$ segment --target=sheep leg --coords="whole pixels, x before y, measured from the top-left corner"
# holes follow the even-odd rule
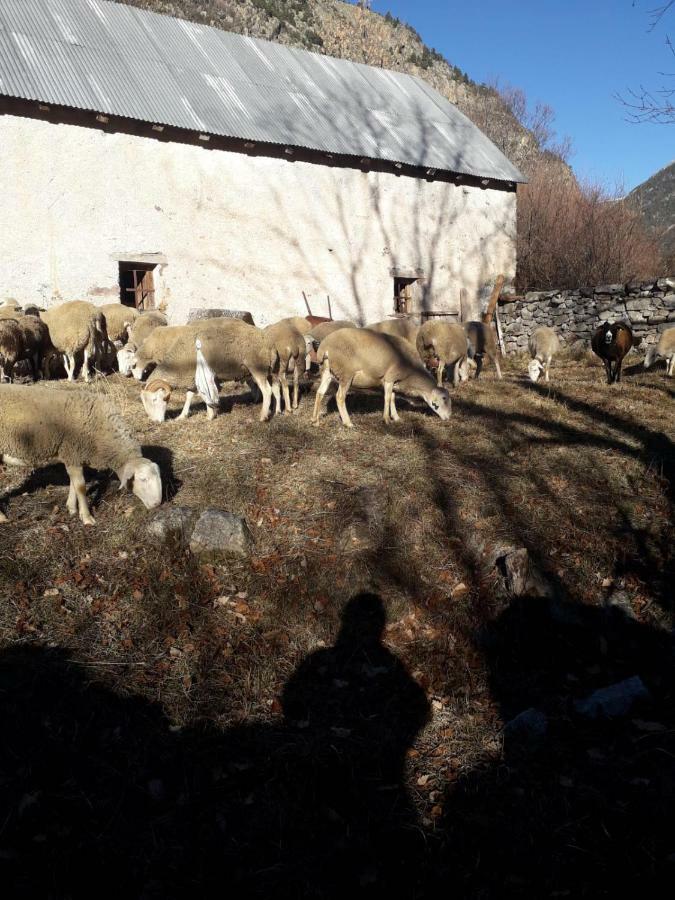
[[[455,361],[453,372],[453,387],[457,388],[458,384],[459,384],[460,370],[462,360],[461,358]],[[443,387],[440,383],[438,387]]]
[[[615,382],[619,383],[621,380],[622,358],[616,361],[615,372]]]
[[[390,413],[391,417],[394,422],[400,422],[400,417],[397,412],[395,402],[395,392],[392,385],[391,399],[390,402]]]
[[[502,376],[500,365],[498,359],[496,355],[490,357],[495,367],[497,374],[498,379],[501,380]]]
[[[177,419],[186,419],[189,415],[190,408],[194,395],[194,391],[186,391],[186,399],[183,408]]]
[[[294,410],[298,408],[299,404],[299,379],[300,375],[299,370],[299,360],[295,360],[294,364],[293,373],[293,400],[292,409]]]
[[[667,367],[666,371],[667,377],[673,377],[675,370],[675,354],[673,354],[667,362]]]
[[[322,373],[321,380],[317,389],[311,423],[316,426],[319,425],[321,406],[324,395],[325,395],[332,380],[332,376],[329,365],[328,360],[325,361]]]
[[[444,370],[445,366],[444,361],[439,358],[439,362],[436,373],[437,379],[437,383],[438,387],[442,387]]]
[[[84,351],[82,368],[82,372],[85,382],[88,383],[90,382],[90,373],[89,366],[90,354],[88,348],[85,347]]]
[[[71,502],[71,495],[75,493],[76,502],[79,507],[79,513],[81,521],[86,525],[94,525],[95,521],[90,511],[87,500],[86,493],[86,485],[82,466],[68,466],[66,467],[70,480],[70,490],[68,500],[68,506],[69,512],[72,511]]]
[[[269,418],[272,398],[273,394],[277,403],[277,409],[279,404],[278,397],[279,385],[271,386],[267,376],[259,373],[251,373],[254,380],[262,395],[262,407],[259,421],[265,421]]]
[[[545,381],[549,383],[549,369],[551,361],[551,357],[546,358],[545,367]]]
[[[285,366],[280,373],[280,381],[283,394],[286,415],[291,413],[291,401],[286,370]]]
[[[348,381],[339,383],[336,399],[339,413],[342,422],[346,427],[351,428],[353,427],[346,405],[346,399],[352,382],[352,378]],[[385,423],[389,420],[385,418]],[[386,408],[386,400],[385,402],[385,410]]]
[[[274,376],[273,377],[271,388],[272,395],[274,399],[275,403],[275,411],[273,415],[277,415],[281,413],[281,392],[280,385],[278,377]]]
[[[476,363],[476,367],[475,378],[478,379],[482,370],[483,364],[483,355],[478,353],[475,357]]]
[[[4,383],[7,379],[5,372],[4,364],[0,364],[0,383]]]
[[[66,370],[67,376],[67,381],[74,381],[74,373],[76,364],[74,355],[64,353],[64,366]]]
[[[393,394],[393,382],[385,381],[384,384],[384,410],[383,419],[385,424],[389,424],[391,420],[390,410],[391,404],[391,398]]]

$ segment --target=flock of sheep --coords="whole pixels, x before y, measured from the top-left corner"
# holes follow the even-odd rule
[[[316,362],[320,374],[311,422],[318,426],[329,389],[337,386],[336,400],[341,422],[352,428],[346,402],[350,389],[383,388],[385,422],[398,421],[396,394],[422,399],[443,420],[450,418],[451,400],[443,381],[446,367],[453,366],[453,385],[468,379],[471,368],[478,378],[486,355],[502,378],[493,328],[478,321],[460,324],[431,320],[418,327],[406,319],[392,319],[360,328],[348,321],[319,321],[293,316],[261,329],[241,319],[218,317],[170,327],[161,312],[140,312],[117,303],[99,307],[84,301],[72,301],[42,312],[33,306],[22,311],[10,300],[0,307],[0,381],[11,381],[14,367],[24,361],[37,381],[64,374],[72,382],[79,363],[83,379],[89,382],[91,365],[103,373],[116,370],[144,382],[140,398],[151,421],[163,423],[173,390],[185,391],[186,399],[179,418],[187,418],[195,393],[205,401],[209,418],[217,415],[220,383],[247,380],[255,385],[262,396],[261,421],[274,414],[298,408],[300,375]],[[158,465],[142,457],[140,446],[113,405],[97,394],[52,390],[46,385],[0,384],[0,462],[34,467],[57,459],[66,465],[70,480],[67,508],[87,525],[94,522],[87,503],[82,465],[115,470],[123,487],[130,487],[149,509],[162,503],[162,486]],[[608,383],[620,379],[621,361],[632,345],[632,335],[626,323],[602,324],[595,333],[591,346],[606,364]],[[548,382],[551,360],[561,345],[554,330],[541,326],[530,335],[528,376],[535,382],[542,373]],[[647,368],[659,357],[666,358],[669,377],[675,368],[675,330],[666,330],[644,360]],[[294,386],[291,400],[289,375]]]

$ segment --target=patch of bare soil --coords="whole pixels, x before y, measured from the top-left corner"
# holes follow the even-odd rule
[[[319,428],[310,427],[312,396],[304,394],[299,412],[262,424],[245,388],[235,388],[214,422],[199,405],[189,420],[150,424],[139,401],[137,383],[117,377],[60,389],[97,390],[111,395],[163,472],[167,502],[197,508],[216,506],[244,516],[256,541],[251,559],[201,563],[186,552],[145,538],[149,513],[107,473],[89,473],[95,529],[67,517],[65,475],[57,466],[28,475],[0,468],[0,492],[8,492],[10,523],[0,526],[0,865],[19,896],[76,897],[106,883],[117,896],[163,897],[235,892],[235,896],[341,897],[386,889],[408,898],[453,889],[461,896],[605,896],[619,885],[647,887],[672,869],[671,815],[675,778],[672,617],[675,386],[662,372],[627,366],[622,384],[607,387],[599,364],[564,358],[552,371],[551,383],[529,384],[522,360],[508,360],[500,383],[491,369],[453,392],[453,418],[444,424],[419,405],[399,402],[400,425],[384,426],[379,395],[349,396],[355,430],[342,429],[333,405]],[[586,720],[575,711],[575,700],[637,674],[651,698],[617,719]],[[522,597],[509,596],[495,548],[524,548],[536,579]],[[511,740],[504,724],[529,707],[546,716],[546,734]]]

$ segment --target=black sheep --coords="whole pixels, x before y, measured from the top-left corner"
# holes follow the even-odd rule
[[[607,375],[607,383],[620,382],[622,361],[633,345],[633,334],[627,323],[621,322],[610,323],[605,321],[594,333],[590,343],[594,352],[603,360]]]

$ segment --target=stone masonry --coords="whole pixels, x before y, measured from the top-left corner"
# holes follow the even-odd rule
[[[622,320],[630,324],[634,334],[636,347],[657,343],[662,331],[675,326],[675,276],[671,277],[631,282],[627,284],[612,284],[574,290],[530,292],[521,300],[510,302],[500,302],[499,313],[507,353],[527,350],[528,338],[533,329],[544,324],[554,328],[562,339],[570,343],[578,339],[589,341],[594,330],[605,321],[611,322]]]

